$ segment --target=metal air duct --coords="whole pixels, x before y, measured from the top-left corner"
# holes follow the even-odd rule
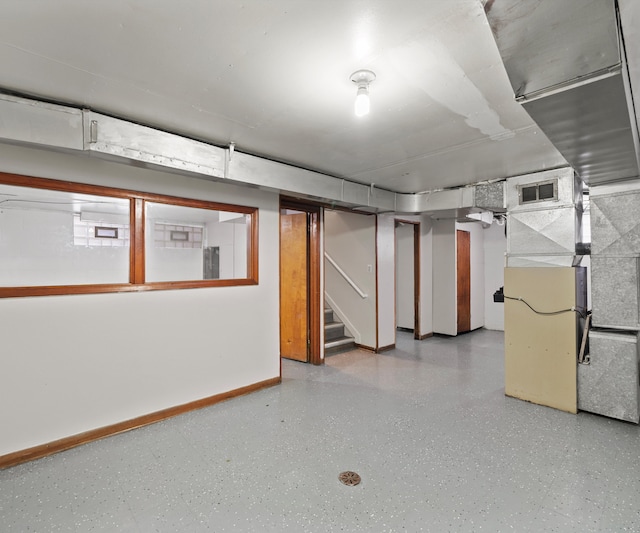
[[[585,183],[592,185],[636,177],[639,173],[638,133],[620,24],[615,0],[487,0],[485,10],[516,97]]]

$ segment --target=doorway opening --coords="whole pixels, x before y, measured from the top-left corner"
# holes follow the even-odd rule
[[[412,331],[415,339],[421,339],[420,326],[420,223],[414,221],[396,220],[395,225],[395,290],[396,328],[407,331]]]
[[[320,344],[320,226],[320,207],[306,204],[293,200],[282,198],[280,204],[280,349],[281,357],[318,365],[322,363]]]

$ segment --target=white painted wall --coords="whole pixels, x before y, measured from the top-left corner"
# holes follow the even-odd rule
[[[415,278],[414,271],[414,225],[399,223],[396,226],[395,239],[396,247],[396,326],[399,327],[414,330],[415,326],[415,307],[414,302],[415,298],[414,283]]]
[[[377,250],[378,302],[378,343],[377,348],[385,348],[395,344],[395,229],[395,216],[386,214],[378,215],[377,230]]]
[[[325,260],[325,292],[330,304],[355,337],[356,343],[375,349],[376,345],[376,220],[375,216],[336,211],[325,210],[324,219],[324,238],[325,250],[340,267],[368,297],[364,299],[355,291],[330,263]]]
[[[494,303],[493,298],[493,293],[504,285],[504,267],[506,247],[505,225],[499,226],[495,222],[489,228],[484,229],[485,294],[484,300],[485,304],[485,328],[492,330],[499,330],[504,331],[504,303]]]
[[[434,325],[433,302],[434,298],[433,287],[433,259],[434,261],[432,219],[427,216],[421,216],[421,239],[420,243],[421,263],[421,275],[420,273],[421,285],[420,291],[421,297],[420,307],[421,327],[420,332],[423,337],[434,332]]]
[[[433,220],[433,332],[452,336],[457,334],[457,298],[456,275],[456,223],[454,219]]]
[[[220,279],[226,279],[243,278],[247,276],[247,227],[244,216],[240,220],[236,221],[216,222],[218,223],[210,222],[207,225],[207,246],[219,246],[220,250],[219,264],[220,268]]]
[[[0,204],[0,286],[52,285],[102,283],[127,283],[129,275],[129,247],[90,247],[74,245],[74,220],[72,212],[53,211],[12,208],[3,208]]]
[[[145,247],[146,263],[146,280],[151,282],[158,281],[168,281],[195,280],[202,279],[203,275],[203,248],[174,248],[158,247],[153,244],[153,222],[149,221],[152,223],[147,224],[147,241],[148,245]]]
[[[472,330],[482,328],[485,323],[485,261],[484,238],[484,230],[481,223],[477,222],[457,224],[456,229],[470,232],[470,272],[471,276],[470,285],[471,292],[470,297],[470,324]]]
[[[123,165],[88,157],[56,153],[0,144],[0,171],[259,207],[259,285],[251,286],[92,295],[79,295],[0,299],[0,369],[0,455],[13,452],[273,378],[279,376],[279,285],[278,276],[279,200],[276,194]]]

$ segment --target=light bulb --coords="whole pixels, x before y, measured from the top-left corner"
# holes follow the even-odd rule
[[[368,114],[370,110],[369,91],[369,84],[376,79],[376,75],[371,70],[362,69],[355,72],[351,75],[350,80],[357,85],[357,93],[354,110],[356,116],[360,117]]]
[[[354,108],[356,116],[360,117],[368,114],[370,110],[370,103],[368,90],[366,86],[359,86],[358,89]]]

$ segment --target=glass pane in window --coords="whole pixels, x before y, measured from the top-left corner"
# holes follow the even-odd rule
[[[189,281],[211,279],[243,279],[248,277],[248,232],[249,214],[150,202],[146,202],[146,240],[145,245],[146,267],[146,282]]]
[[[529,186],[525,187],[522,187],[521,192],[522,190],[522,198],[521,203],[532,202],[538,200],[537,193],[537,186]]]
[[[539,187],[539,199],[541,200],[550,199],[554,199],[555,196],[554,191],[554,183],[548,183],[546,184],[541,184]]]
[[[129,201],[125,199],[5,185],[0,184],[0,286],[46,286],[117,283],[128,283],[130,258],[129,245]]]

